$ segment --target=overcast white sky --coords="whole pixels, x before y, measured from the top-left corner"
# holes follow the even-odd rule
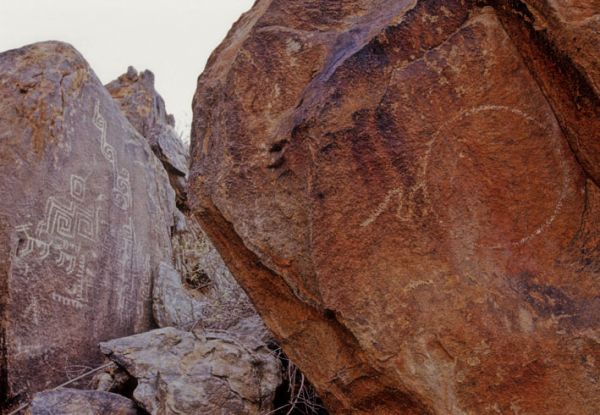
[[[148,69],[154,71],[156,88],[166,101],[167,110],[175,115],[179,128],[191,121],[191,101],[195,89],[197,76],[201,73],[210,54],[222,40],[231,26],[243,12],[251,8],[254,0],[0,0],[0,51],[16,48],[35,42],[47,40],[60,40],[70,43],[81,52],[104,84],[124,73],[130,64],[139,70]]]

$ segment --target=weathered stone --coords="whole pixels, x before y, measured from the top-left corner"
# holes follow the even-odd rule
[[[203,308],[203,303],[196,300],[191,292],[184,288],[180,274],[170,265],[165,263],[161,263],[153,285],[153,310],[155,320],[159,327],[179,327],[190,326],[196,322],[201,320],[202,316],[200,312]]]
[[[107,392],[71,389],[64,388],[56,390],[40,392],[35,394],[32,402],[28,410],[28,415],[138,415],[138,410],[134,402],[122,396]]]
[[[138,73],[133,67],[129,67],[127,72],[114,81],[106,85],[106,87],[137,131],[145,137],[158,158],[162,161],[177,195],[178,206],[185,207],[189,156],[185,146],[174,130],[174,119],[172,115],[167,114],[164,101],[154,87],[154,74],[148,70]]]
[[[161,327],[170,327],[189,328],[197,326],[207,329],[215,329],[226,330],[236,333],[256,336],[267,343],[273,339],[251,305],[246,295],[237,284],[228,284],[225,288],[217,285],[220,281],[210,279],[206,273],[201,287],[192,287],[184,285],[181,275],[169,264],[161,263],[160,267],[153,285],[153,308],[155,321]],[[212,255],[218,255],[212,247]],[[226,278],[234,280],[230,274]]]
[[[228,330],[241,323],[245,327],[243,331],[253,331],[266,342],[272,341],[272,337],[258,316],[248,297],[233,277],[217,251],[194,219],[189,218],[185,232],[174,235],[173,242],[176,269],[167,264],[161,265],[161,272],[157,273],[153,288],[153,307],[155,320],[160,327],[176,326],[189,328],[193,323],[205,328]]]
[[[120,395],[128,397],[132,396],[133,391],[137,385],[137,382],[127,372],[114,363],[104,368],[101,372],[97,372],[89,382],[88,387],[95,390],[100,391],[116,393]]]
[[[531,0],[515,2],[504,0],[499,3],[500,17],[504,26],[509,33],[552,107],[573,152],[584,170],[596,183],[600,185],[600,142],[597,131],[600,127],[600,53],[598,53],[600,32],[600,5],[597,0]]]
[[[85,61],[71,46],[56,41],[32,45],[0,54],[0,242],[3,248],[0,256],[0,401],[61,384],[70,365],[93,366],[101,356],[97,352],[97,342],[146,330],[152,325],[151,294],[151,271],[171,258],[170,229],[173,225],[174,195],[163,167],[146,142],[134,129]]]
[[[270,410],[276,388],[281,382],[279,362],[260,341],[237,336],[224,331],[203,331],[187,332],[172,328],[165,328],[100,344],[102,352],[137,379],[138,385],[134,392],[134,399],[151,415],[188,414],[215,414],[224,415],[261,414]]]
[[[237,22],[200,77],[194,102],[191,195],[194,212],[227,264],[291,359],[308,375],[333,413],[397,414],[594,414],[600,412],[600,287],[598,166],[600,119],[598,100],[598,11],[589,0],[577,9],[574,1],[494,2],[494,8],[453,1],[347,1],[263,0]],[[569,33],[580,33],[584,39],[568,39]]]

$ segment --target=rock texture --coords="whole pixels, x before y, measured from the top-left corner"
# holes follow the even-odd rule
[[[173,328],[164,328],[145,333],[100,344],[102,352],[137,379],[138,385],[134,392],[134,399],[152,415],[188,414],[209,415],[213,414],[226,415],[261,414],[270,411],[274,394],[281,381],[279,362],[259,339],[249,336],[237,336],[224,331],[183,331]]]
[[[112,393],[97,391],[88,391],[72,389],[57,389],[59,390],[46,391],[35,394],[32,402],[27,411],[28,415],[137,415],[139,412],[134,402],[122,396]]]
[[[120,106],[128,119],[137,130],[141,134],[147,139],[157,157],[162,161],[177,196],[178,207],[185,208],[187,189],[187,181],[189,158],[189,154],[174,129],[175,121],[173,116],[167,113],[164,101],[155,89],[154,84],[154,74],[148,70],[138,73],[133,67],[129,67],[127,72],[114,81],[105,86]]]
[[[85,61],[70,45],[49,41],[0,54],[0,242],[3,248],[0,254],[0,402],[23,394],[52,387],[62,382],[70,365],[93,365],[98,361],[97,342],[146,330],[151,327],[151,273],[161,261],[169,261],[172,254],[170,235],[175,207],[175,198],[164,169],[144,139],[134,129]]]
[[[406,1],[352,1],[260,0],[237,23],[209,61],[195,94],[192,145],[191,199],[196,216],[290,358],[308,375],[333,413],[396,414],[594,414],[600,412],[600,297],[598,135],[600,124],[598,51],[600,20],[596,1],[548,0],[480,2],[432,0]]]
[[[248,325],[255,325],[255,332],[259,337],[269,339],[266,329],[250,303],[248,298],[235,281],[225,266],[221,265],[220,270],[226,273],[224,278],[219,279],[219,275],[200,270],[196,276],[201,278],[186,283],[182,282],[182,276],[170,265],[162,262],[153,285],[153,308],[155,320],[160,327],[176,327],[189,328],[195,325],[209,329],[234,330],[243,321],[240,327],[245,327],[243,331],[248,331]]]
[[[268,342],[272,339],[246,294],[235,280],[215,248],[197,223],[193,218],[188,218],[185,230],[174,235],[173,240],[175,267],[166,264],[162,265],[153,285],[153,307],[155,320],[161,328],[170,326],[190,328],[192,323],[208,329],[233,330],[254,331],[257,336]]]

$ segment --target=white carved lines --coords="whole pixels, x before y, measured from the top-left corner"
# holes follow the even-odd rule
[[[140,248],[136,241],[136,237],[131,216],[125,225],[122,226],[119,233],[119,243],[117,247],[116,263],[117,267],[115,276],[119,281],[120,290],[116,292],[116,305],[118,312],[118,318],[121,323],[127,323],[133,313],[129,312],[122,312],[131,309],[127,306],[132,303],[135,305],[136,298],[135,293],[136,287],[135,283],[141,280],[140,275],[143,271],[138,265],[138,261],[141,256]]]
[[[107,123],[100,111],[100,104],[96,101],[92,123],[101,132],[98,136],[102,157],[109,162],[112,175],[112,197],[88,188],[88,178],[73,174],[68,177],[70,189],[62,195],[53,194],[46,200],[43,217],[35,222],[16,227],[17,244],[14,256],[15,270],[24,276],[39,277],[45,272],[53,272],[47,266],[61,268],[60,282],[47,294],[51,300],[64,306],[80,310],[89,306],[95,285],[104,283],[96,277],[95,270],[99,259],[104,265],[100,273],[111,279],[111,294],[115,299],[116,313],[123,324],[136,317],[130,306],[136,307],[140,294],[145,298],[149,298],[150,282],[150,256],[145,253],[144,246],[137,243],[133,225],[132,208],[132,196],[129,170],[119,167],[115,149],[107,140]],[[124,212],[114,215],[120,223],[124,219],[125,223],[120,226],[109,218],[102,218],[100,214],[108,201]],[[29,320],[44,318],[43,313],[35,314],[27,307]],[[40,299],[32,294],[29,305]],[[106,232],[101,232],[101,224],[106,224]],[[110,241],[103,248],[104,241]]]
[[[32,223],[21,225],[16,227],[17,235],[22,234],[19,238],[19,245],[16,254],[18,258],[24,258],[36,252],[38,260],[44,260],[50,253],[50,244],[37,238],[31,236],[30,231],[32,227]]]
[[[76,175],[71,175],[70,180],[70,184],[71,194],[72,198],[81,203],[83,203],[85,198],[86,184],[86,180]]]
[[[33,321],[35,325],[38,325],[40,321],[40,316],[37,298],[33,297],[31,302],[30,303],[23,311],[23,315],[27,316]]]
[[[409,220],[411,214],[414,210],[415,200],[415,196],[419,190],[423,190],[424,187],[422,181],[410,189],[405,190],[403,187],[398,187],[389,191],[384,198],[384,199],[370,215],[366,220],[361,223],[360,227],[365,227],[370,225],[389,208],[389,206],[395,203],[397,207],[394,215],[400,220]],[[429,210],[424,207],[424,211]]]
[[[401,210],[402,203],[404,195],[403,187],[398,187],[400,188],[393,189],[387,193],[384,199],[378,206],[370,215],[366,220],[361,223],[361,227],[365,227],[371,224],[387,209],[392,202],[394,198],[397,198],[398,208],[397,212]]]
[[[379,218],[393,203],[397,203],[396,216],[399,220],[410,219],[403,211],[413,203],[418,192],[422,192],[423,200],[427,205],[422,208],[426,211],[431,210],[426,179],[432,150],[440,134],[462,118],[485,112],[506,112],[514,114],[532,123],[543,131],[547,131],[549,127],[530,115],[521,110],[505,106],[488,104],[470,108],[461,112],[441,125],[432,135],[430,140],[425,143],[426,147],[425,154],[420,158],[421,162],[416,175],[416,185],[408,189],[401,186],[388,191],[384,199],[369,215],[361,224],[361,227],[369,226]],[[569,173],[558,134],[547,134],[551,137],[553,150],[560,165],[560,172],[556,172],[562,176],[561,192],[552,213],[545,219],[543,223],[531,232],[518,240],[508,244],[515,246],[523,245],[546,230],[555,220],[562,208],[563,202],[568,192],[569,180]],[[501,248],[503,245],[495,245],[488,248]]]
[[[101,151],[106,160],[111,164],[113,172],[113,203],[119,208],[123,210],[127,210],[131,207],[132,197],[129,172],[124,168],[119,169],[115,150],[113,146],[108,143],[107,138],[107,123],[100,111],[100,103],[96,100],[94,111],[93,123],[100,131],[100,145]]]
[[[116,291],[116,307],[120,322],[127,322],[131,319],[132,315],[127,306],[133,302],[137,309],[137,315],[143,315],[143,302],[138,299],[135,292],[137,288],[136,283],[141,282],[141,294],[143,298],[149,298],[150,286],[150,256],[144,253],[144,249],[136,241],[132,217],[128,216],[126,224],[121,227],[116,245],[115,271],[114,276],[119,282],[120,289]],[[100,111],[100,104],[97,100],[95,104],[93,123],[100,131],[100,145],[102,154],[111,165],[113,172],[113,203],[119,208],[126,211],[132,209],[132,195],[129,170],[122,168],[118,169],[118,163],[114,148],[107,141],[107,123]],[[150,193],[148,197],[155,197]],[[152,158],[157,163],[158,159]]]
[[[78,309],[83,309],[84,305],[81,301],[64,296],[61,295],[55,292],[52,292],[51,297],[53,300],[58,302],[66,306]]]
[[[93,242],[97,240],[98,225],[97,214],[99,213],[85,207],[78,202],[74,201],[64,203],[52,196],[47,199],[45,218],[39,224],[37,230],[37,235],[57,235],[67,239],[71,240],[81,237]]]
[[[44,218],[37,224],[34,235],[31,223],[18,226],[16,230],[19,240],[16,256],[17,264],[23,268],[24,273],[28,274],[30,268],[27,262],[28,257],[38,261],[53,259],[55,265],[65,270],[67,275],[74,275],[76,280],[71,287],[66,287],[65,291],[69,296],[62,295],[56,292],[52,293],[51,298],[61,304],[79,309],[87,302],[87,292],[93,273],[87,266],[86,256],[81,253],[81,243],[86,241],[91,244],[97,243],[98,239],[99,208],[95,210],[85,205],[86,187],[86,179],[75,175],[70,175],[70,192],[71,200],[63,200],[51,195],[46,202]]]

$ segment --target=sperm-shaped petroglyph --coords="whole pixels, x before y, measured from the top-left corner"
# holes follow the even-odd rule
[[[489,104],[471,108],[463,111],[444,123],[432,134],[430,139],[425,144],[426,149],[416,175],[415,185],[409,188],[401,186],[388,191],[383,200],[361,224],[361,228],[372,224],[387,210],[393,205],[397,206],[395,216],[401,220],[410,220],[413,209],[407,208],[416,204],[415,198],[417,194],[422,193],[422,201],[425,205],[423,211],[429,211],[430,205],[429,189],[426,181],[432,150],[442,131],[444,131],[451,125],[465,117],[488,111],[493,112],[501,111],[511,113],[523,118],[545,131],[548,127],[530,115],[518,109],[500,105],[493,105]],[[550,134],[552,139],[552,147],[559,162],[562,179],[561,193],[552,212],[540,226],[517,241],[508,243],[514,246],[522,245],[539,235],[549,228],[561,211],[564,200],[568,192],[569,180],[569,170],[564,157],[559,134]],[[490,246],[490,248],[499,248],[507,244]],[[431,209],[434,213],[436,209]]]

